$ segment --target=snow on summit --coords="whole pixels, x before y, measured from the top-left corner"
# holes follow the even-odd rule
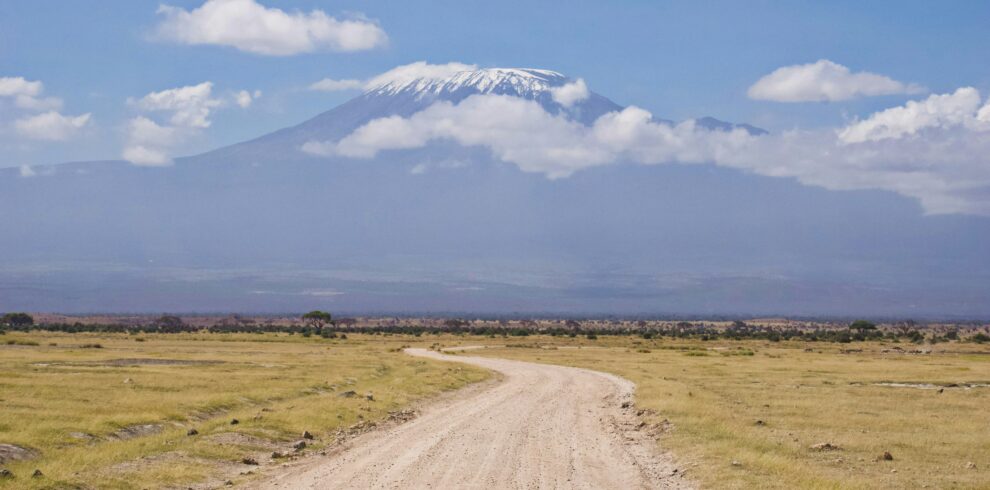
[[[548,92],[551,88],[565,84],[569,79],[562,74],[551,70],[520,68],[485,68],[459,71],[447,76],[425,76],[410,78],[384,79],[382,83],[370,89],[367,93],[377,95],[394,95],[402,93],[414,93],[420,96],[430,94],[453,93],[467,91],[483,94],[504,94],[522,96],[531,96]]]

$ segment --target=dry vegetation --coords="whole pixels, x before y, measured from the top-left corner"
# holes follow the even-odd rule
[[[618,374],[637,383],[636,409],[641,409],[664,449],[670,450],[690,477],[711,488],[988,488],[990,477],[990,346],[956,343],[928,346],[864,343],[849,351],[849,345],[795,342],[723,341],[717,342],[648,340],[603,336],[597,340],[548,338],[499,339],[507,347],[473,351],[469,355],[483,355],[577,366]],[[446,345],[466,344],[475,340],[446,339]]]
[[[292,447],[306,430],[314,435],[304,452],[318,451],[335,439],[336,430],[380,419],[415,400],[486,378],[488,374],[476,369],[412,358],[394,350],[397,344],[355,334],[343,341],[278,334],[184,334],[162,335],[23,333],[10,332],[0,338],[0,445],[10,445],[5,459],[18,455],[30,458],[1,463],[14,477],[0,477],[0,488],[138,488],[185,487],[200,483],[216,488],[228,479],[238,483],[258,468],[244,462],[246,457],[263,464],[271,462],[273,452],[295,453]],[[37,468],[43,476],[31,477]]]
[[[377,420],[417,399],[485,378],[486,374],[471,368],[410,358],[397,351],[405,343],[434,348],[486,344],[491,348],[463,353],[578,366],[615,373],[637,383],[636,406],[664,449],[670,450],[689,477],[710,488],[986,488],[990,478],[990,345],[961,342],[922,344],[882,342],[835,343],[657,339],[602,335],[596,339],[542,336],[515,337],[430,334],[419,336],[350,334],[345,340],[282,334],[68,334],[8,332],[0,346],[0,442],[34,450],[34,459],[4,463],[16,478],[0,480],[0,488],[44,488],[75,485],[104,488],[153,488],[248,480],[255,467],[241,462],[247,456],[269,464],[272,451],[289,451],[304,429],[317,435],[305,452],[317,451],[334,440],[336,431],[366,420]],[[30,478],[37,467],[45,477]]]

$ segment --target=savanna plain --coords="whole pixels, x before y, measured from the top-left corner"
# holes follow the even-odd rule
[[[579,367],[619,375],[637,385],[632,409],[640,419],[640,426],[673,461],[681,477],[702,488],[988,488],[990,477],[990,345],[970,342],[944,342],[931,345],[881,341],[846,343],[758,340],[645,338],[633,335],[590,336],[350,333],[334,338],[278,333],[69,333],[35,330],[0,334],[0,467],[9,472],[0,481],[0,488],[213,488],[246,485],[292,461],[323,457],[354,435],[414,418],[418,408],[498,380],[498,376],[474,366],[407,355],[403,348],[425,347],[457,356],[481,356]]]

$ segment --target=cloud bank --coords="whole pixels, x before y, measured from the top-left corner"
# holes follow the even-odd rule
[[[780,102],[813,102],[840,101],[869,96],[901,94],[915,94],[924,92],[924,88],[914,84],[906,84],[882,75],[866,72],[852,73],[848,67],[823,59],[814,63],[781,67],[760,79],[748,89],[748,96],[753,99]]]
[[[963,87],[950,94],[935,94],[922,101],[909,101],[904,105],[877,112],[866,119],[852,124],[839,132],[840,140],[846,143],[857,143],[901,138],[905,136],[915,135],[924,129],[935,128],[948,129],[957,126],[964,126],[978,130],[988,129],[986,123],[990,123],[990,104],[980,109],[981,99],[978,91],[971,87]]]
[[[705,129],[690,121],[674,125],[656,121],[648,111],[634,107],[606,114],[589,126],[546,112],[537,102],[507,96],[474,95],[457,104],[441,101],[407,118],[395,116],[373,120],[338,141],[308,141],[302,150],[315,155],[368,159],[383,151],[421,148],[436,140],[450,140],[462,145],[487,147],[494,156],[525,171],[545,174],[549,178],[565,178],[585,168],[622,163],[655,165],[672,163],[691,164],[711,163],[767,176],[793,178],[803,183],[833,190],[887,190],[918,199],[928,214],[962,213],[990,215],[990,104],[983,104],[976,89],[964,88],[952,94],[937,95],[880,112],[842,128],[810,131],[795,130],[779,134],[754,135],[740,128],[730,131]]]
[[[368,50],[386,45],[388,38],[384,30],[375,23],[363,18],[339,20],[318,9],[310,12],[288,12],[275,8],[268,8],[252,0],[207,0],[202,6],[188,11],[179,7],[161,5],[157,12],[164,17],[157,30],[158,37],[183,44],[228,46],[250,53],[274,56],[285,56],[322,51],[337,51],[348,52]]]

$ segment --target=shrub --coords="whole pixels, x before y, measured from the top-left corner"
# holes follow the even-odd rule
[[[32,341],[12,339],[7,341],[7,345],[11,345],[32,346],[39,346],[38,342]]]

